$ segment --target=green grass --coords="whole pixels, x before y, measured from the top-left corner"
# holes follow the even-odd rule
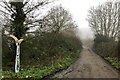
[[[33,38],[30,37],[30,36],[23,38],[26,40],[25,42],[21,44],[21,69],[23,70],[18,73],[17,74],[13,72],[14,60],[14,54],[9,55],[11,51],[9,51],[9,46],[4,42],[3,41],[4,45],[3,52],[4,55],[1,55],[4,57],[2,61],[3,62],[2,66],[3,66],[2,76],[4,76],[4,78],[24,78],[28,77],[37,78],[43,78],[47,76],[48,78],[48,76],[57,72],[68,67],[69,66],[79,57],[80,50],[82,49],[82,44],[80,40],[76,37],[64,35],[60,33],[45,33],[41,36],[42,35],[38,36],[37,35]]]
[[[117,59],[119,58],[113,57],[108,57],[104,59],[108,60],[111,64],[112,65],[116,68],[120,70],[120,60]]]
[[[53,74],[57,71],[58,71],[65,68],[69,66],[78,58],[80,51],[78,51],[78,52],[71,55],[67,55],[63,57],[59,57],[55,59],[54,59],[52,63],[45,66],[39,67],[33,66],[29,68],[19,72],[20,73],[15,73],[12,71],[2,71],[2,76],[4,76],[4,78],[29,78],[27,77],[36,78],[42,78],[48,75]]]

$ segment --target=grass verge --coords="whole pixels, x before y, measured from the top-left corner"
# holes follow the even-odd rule
[[[63,68],[70,66],[75,60],[76,62],[76,60],[79,56],[80,51],[77,51],[76,53],[69,55],[67,55],[63,57],[59,57],[54,59],[51,64],[49,64],[45,66],[39,67],[33,66],[24,70],[19,72],[20,73],[15,73],[12,71],[2,71],[2,77],[5,78],[42,78],[48,75],[53,74],[57,71],[60,70],[65,69]]]
[[[114,57],[106,57],[105,59],[110,62],[111,65],[120,71],[120,60],[118,58]]]

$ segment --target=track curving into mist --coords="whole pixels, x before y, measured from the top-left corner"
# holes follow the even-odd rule
[[[101,57],[96,54],[90,49],[86,47],[84,47],[84,48],[80,54],[80,56],[78,60],[72,65],[67,69],[62,71],[55,74],[52,78],[118,78],[119,74],[118,76],[118,71],[105,62]]]

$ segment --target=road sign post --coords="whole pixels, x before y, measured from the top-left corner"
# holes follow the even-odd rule
[[[20,70],[20,45],[23,40],[23,39],[18,40],[14,35],[10,35],[10,37],[14,39],[16,44],[16,48],[17,46],[16,51],[15,66],[15,73],[18,73]]]

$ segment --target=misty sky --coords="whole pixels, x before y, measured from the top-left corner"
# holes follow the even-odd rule
[[[93,34],[89,26],[88,27],[88,23],[86,19],[87,17],[88,11],[90,8],[90,7],[99,5],[100,4],[105,2],[106,1],[110,1],[108,0],[60,0],[59,3],[63,5],[62,6],[66,8],[68,11],[69,9],[69,11],[72,15],[75,22],[76,20],[76,24],[77,23],[79,27],[78,27],[80,31],[79,35],[82,35],[82,38],[91,37],[92,37],[92,33]]]

